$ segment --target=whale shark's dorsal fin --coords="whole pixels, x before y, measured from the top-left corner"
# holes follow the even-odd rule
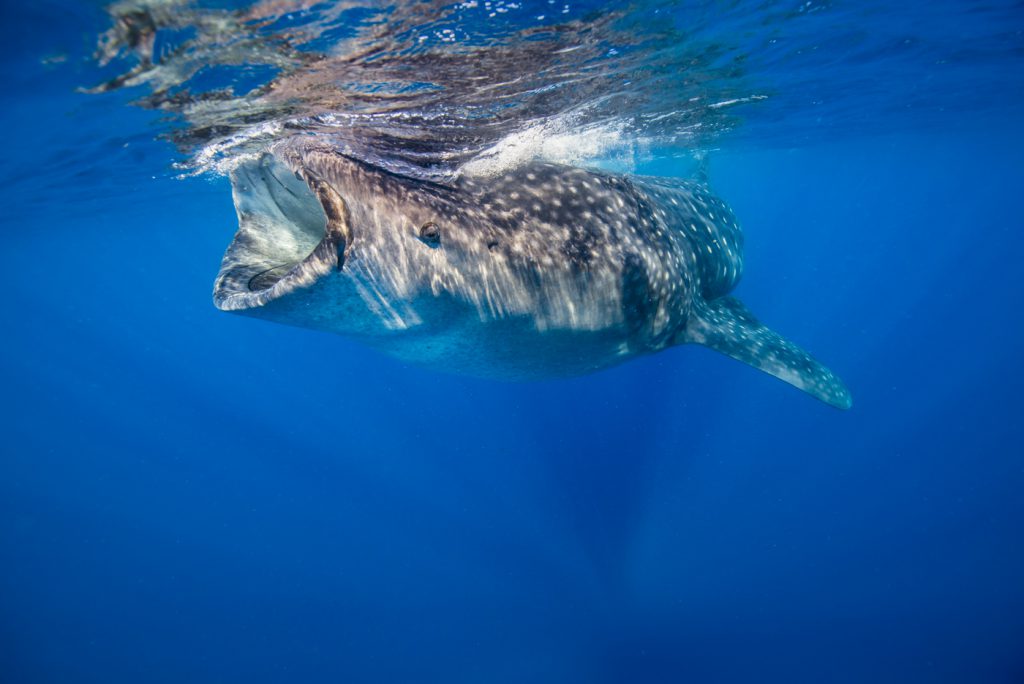
[[[698,303],[681,341],[701,344],[745,363],[780,379],[837,408],[848,409],[852,404],[851,396],[841,381],[829,370],[802,349],[759,322],[739,300],[729,295],[711,301]]]

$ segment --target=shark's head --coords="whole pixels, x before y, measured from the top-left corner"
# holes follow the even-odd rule
[[[214,300],[220,309],[256,314],[296,324],[323,328],[325,318],[332,317],[331,330],[350,333],[371,332],[376,328],[401,329],[424,323],[413,304],[420,300],[468,290],[467,278],[475,281],[480,275],[481,261],[492,257],[496,244],[485,212],[466,201],[465,195],[454,188],[391,173],[331,150],[311,145],[290,144],[242,165],[232,173],[233,192],[240,228],[226,253],[215,285]],[[317,297],[315,312],[308,304],[311,296]]]

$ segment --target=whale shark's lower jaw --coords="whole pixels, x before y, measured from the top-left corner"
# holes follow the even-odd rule
[[[233,196],[240,225],[224,256],[214,287],[214,303],[220,310],[239,311],[261,307],[288,294],[311,285],[323,276],[339,268],[344,263],[344,251],[350,238],[342,198],[328,185],[306,169],[294,170],[275,156],[265,154],[261,159],[245,163],[232,172]]]

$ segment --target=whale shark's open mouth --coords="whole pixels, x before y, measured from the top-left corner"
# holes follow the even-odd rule
[[[261,306],[288,293],[311,284],[323,275],[342,265],[349,234],[343,201],[334,189],[307,169],[294,170],[275,156],[267,154],[240,166],[232,173],[233,198],[238,216],[239,228],[225,254],[214,287],[214,303],[221,310],[239,310]]]

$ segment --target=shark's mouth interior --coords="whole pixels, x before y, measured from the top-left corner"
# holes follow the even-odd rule
[[[345,244],[337,215],[344,211],[339,196],[323,182],[307,173],[298,173],[273,155],[268,154],[259,159],[245,163],[232,173],[233,196],[240,226],[225,254],[214,288],[214,302],[221,309],[237,310],[260,306],[300,287],[307,286],[339,263]]]

